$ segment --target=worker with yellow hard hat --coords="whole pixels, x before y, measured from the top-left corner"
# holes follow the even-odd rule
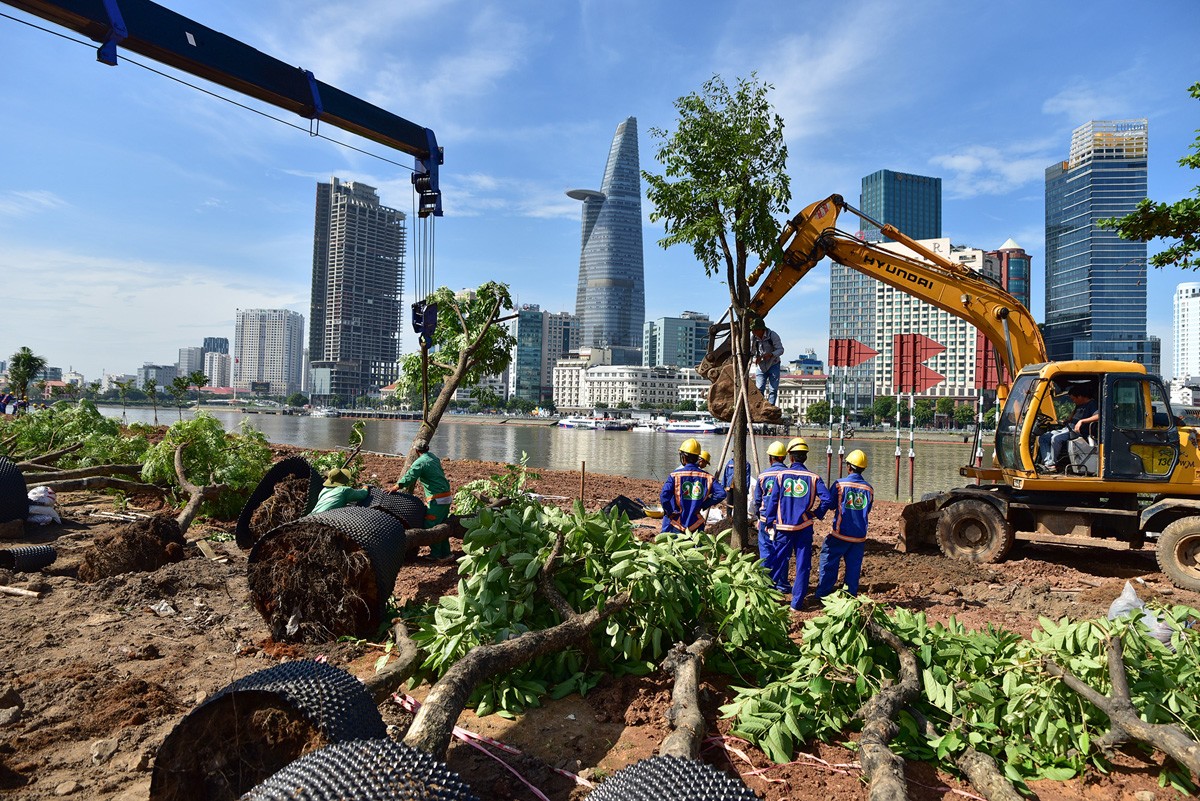
[[[769,498],[776,488],[776,475],[785,468],[784,462],[787,455],[786,447],[783,442],[777,440],[770,443],[767,450],[769,465],[760,472],[754,484],[750,511],[751,515],[757,522],[759,552],[760,558],[769,569],[773,563],[775,531],[768,524],[764,511]]]
[[[703,530],[705,519],[704,511],[711,506],[724,500],[726,494],[724,489],[710,474],[699,467],[698,462],[703,451],[699,442],[692,437],[680,444],[679,455],[680,466],[669,475],[660,493],[660,501],[664,512],[662,527],[663,532],[693,533]]]
[[[702,450],[697,461],[697,466],[706,471],[711,459],[711,454],[706,450]]]
[[[764,513],[767,523],[775,532],[772,559],[768,566],[777,589],[790,595],[790,606],[796,610],[802,609],[809,587],[809,577],[811,569],[814,521],[823,518],[826,512],[833,504],[833,498],[820,476],[807,468],[806,463],[809,449],[806,440],[797,436],[788,443],[787,449],[791,463],[776,475],[777,488],[768,500]],[[795,556],[795,579],[788,585],[791,559]]]
[[[873,504],[873,486],[862,476],[868,464],[867,455],[861,450],[853,450],[844,458],[850,473],[834,482],[835,512],[831,534],[825,539],[819,558],[818,585],[814,595],[818,600],[834,591],[840,565],[844,563],[844,587],[850,595],[857,595],[868,526],[869,514]]]

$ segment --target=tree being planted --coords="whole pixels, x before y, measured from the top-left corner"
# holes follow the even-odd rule
[[[777,261],[781,257],[776,213],[786,213],[791,184],[785,172],[787,150],[784,143],[782,118],[774,112],[767,98],[772,87],[751,75],[749,80],[739,79],[732,90],[719,75],[708,80],[700,92],[677,99],[678,123],[674,133],[654,128],[651,133],[661,144],[655,155],[665,171],[662,176],[643,171],[653,209],[650,220],[664,223],[666,235],[658,242],[664,248],[679,244],[689,244],[708,276],[720,276],[730,290],[730,333],[734,386],[747,387],[750,344],[750,289],[747,280],[747,264],[752,254],[761,260]],[[733,545],[743,549],[750,541],[747,527],[745,472],[749,409],[740,403],[731,412],[733,455],[736,464],[730,493],[733,512]],[[712,402],[709,411],[721,413]]]

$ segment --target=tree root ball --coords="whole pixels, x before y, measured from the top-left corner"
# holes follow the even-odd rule
[[[325,735],[285,700],[268,692],[242,692],[220,698],[186,718],[163,744],[155,759],[155,780],[150,797],[151,801],[234,801],[297,758],[328,745]]]
[[[381,606],[374,569],[367,553],[349,537],[328,525],[299,521],[272,535],[257,545],[255,558],[248,566],[248,581],[252,601],[270,628],[272,638],[278,641],[322,642],[344,636],[364,637],[372,634],[379,628]]]
[[[169,515],[160,515],[148,519],[135,521],[97,539],[92,546],[85,550],[78,571],[80,581],[93,582],[105,578],[131,572],[152,572],[169,563],[181,561],[185,558],[185,542],[177,521]]]
[[[268,532],[279,526],[297,520],[306,514],[309,499],[310,479],[302,477],[295,477],[282,480],[275,485],[273,494],[255,509],[250,521],[250,529],[256,541]]]

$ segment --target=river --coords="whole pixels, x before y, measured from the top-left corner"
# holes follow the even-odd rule
[[[678,465],[677,456],[681,435],[661,432],[566,430],[552,425],[492,424],[456,421],[452,415],[443,419],[431,447],[440,457],[516,463],[526,453],[530,467],[575,472],[586,462],[586,471],[635,478],[661,478]],[[260,430],[270,442],[318,450],[346,447],[353,419],[245,413],[206,407],[204,411],[220,420],[227,430],[234,430],[244,423]],[[923,493],[947,489],[964,483],[957,470],[970,457],[970,444],[920,441],[915,446],[914,496],[919,499]],[[895,499],[895,439],[859,439],[845,441],[845,452],[858,448],[867,454],[870,466],[865,476],[875,485],[879,499]],[[418,422],[366,419],[364,450],[403,455],[417,432]],[[825,433],[804,432],[812,450],[808,466],[825,476],[827,462]],[[903,435],[899,500],[908,500],[909,469],[907,431]],[[127,409],[128,422],[153,423],[154,410],[140,407]],[[700,437],[703,446],[718,457],[723,443],[723,435]],[[159,408],[158,421],[166,425],[179,419],[177,409]],[[120,419],[120,407],[100,406],[105,415]],[[764,460],[769,439],[758,438],[759,456]],[[833,441],[835,479],[838,443]],[[194,412],[184,409],[185,418]]]

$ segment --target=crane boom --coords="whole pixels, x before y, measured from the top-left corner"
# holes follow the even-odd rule
[[[311,72],[286,63],[233,38],[147,0],[0,0],[7,4],[84,35],[99,43],[98,60],[116,66],[116,45],[172,67],[313,120],[324,122],[415,157],[417,162],[414,182],[421,197],[419,216],[442,216],[438,169],[443,160],[434,132],[316,79]]]

